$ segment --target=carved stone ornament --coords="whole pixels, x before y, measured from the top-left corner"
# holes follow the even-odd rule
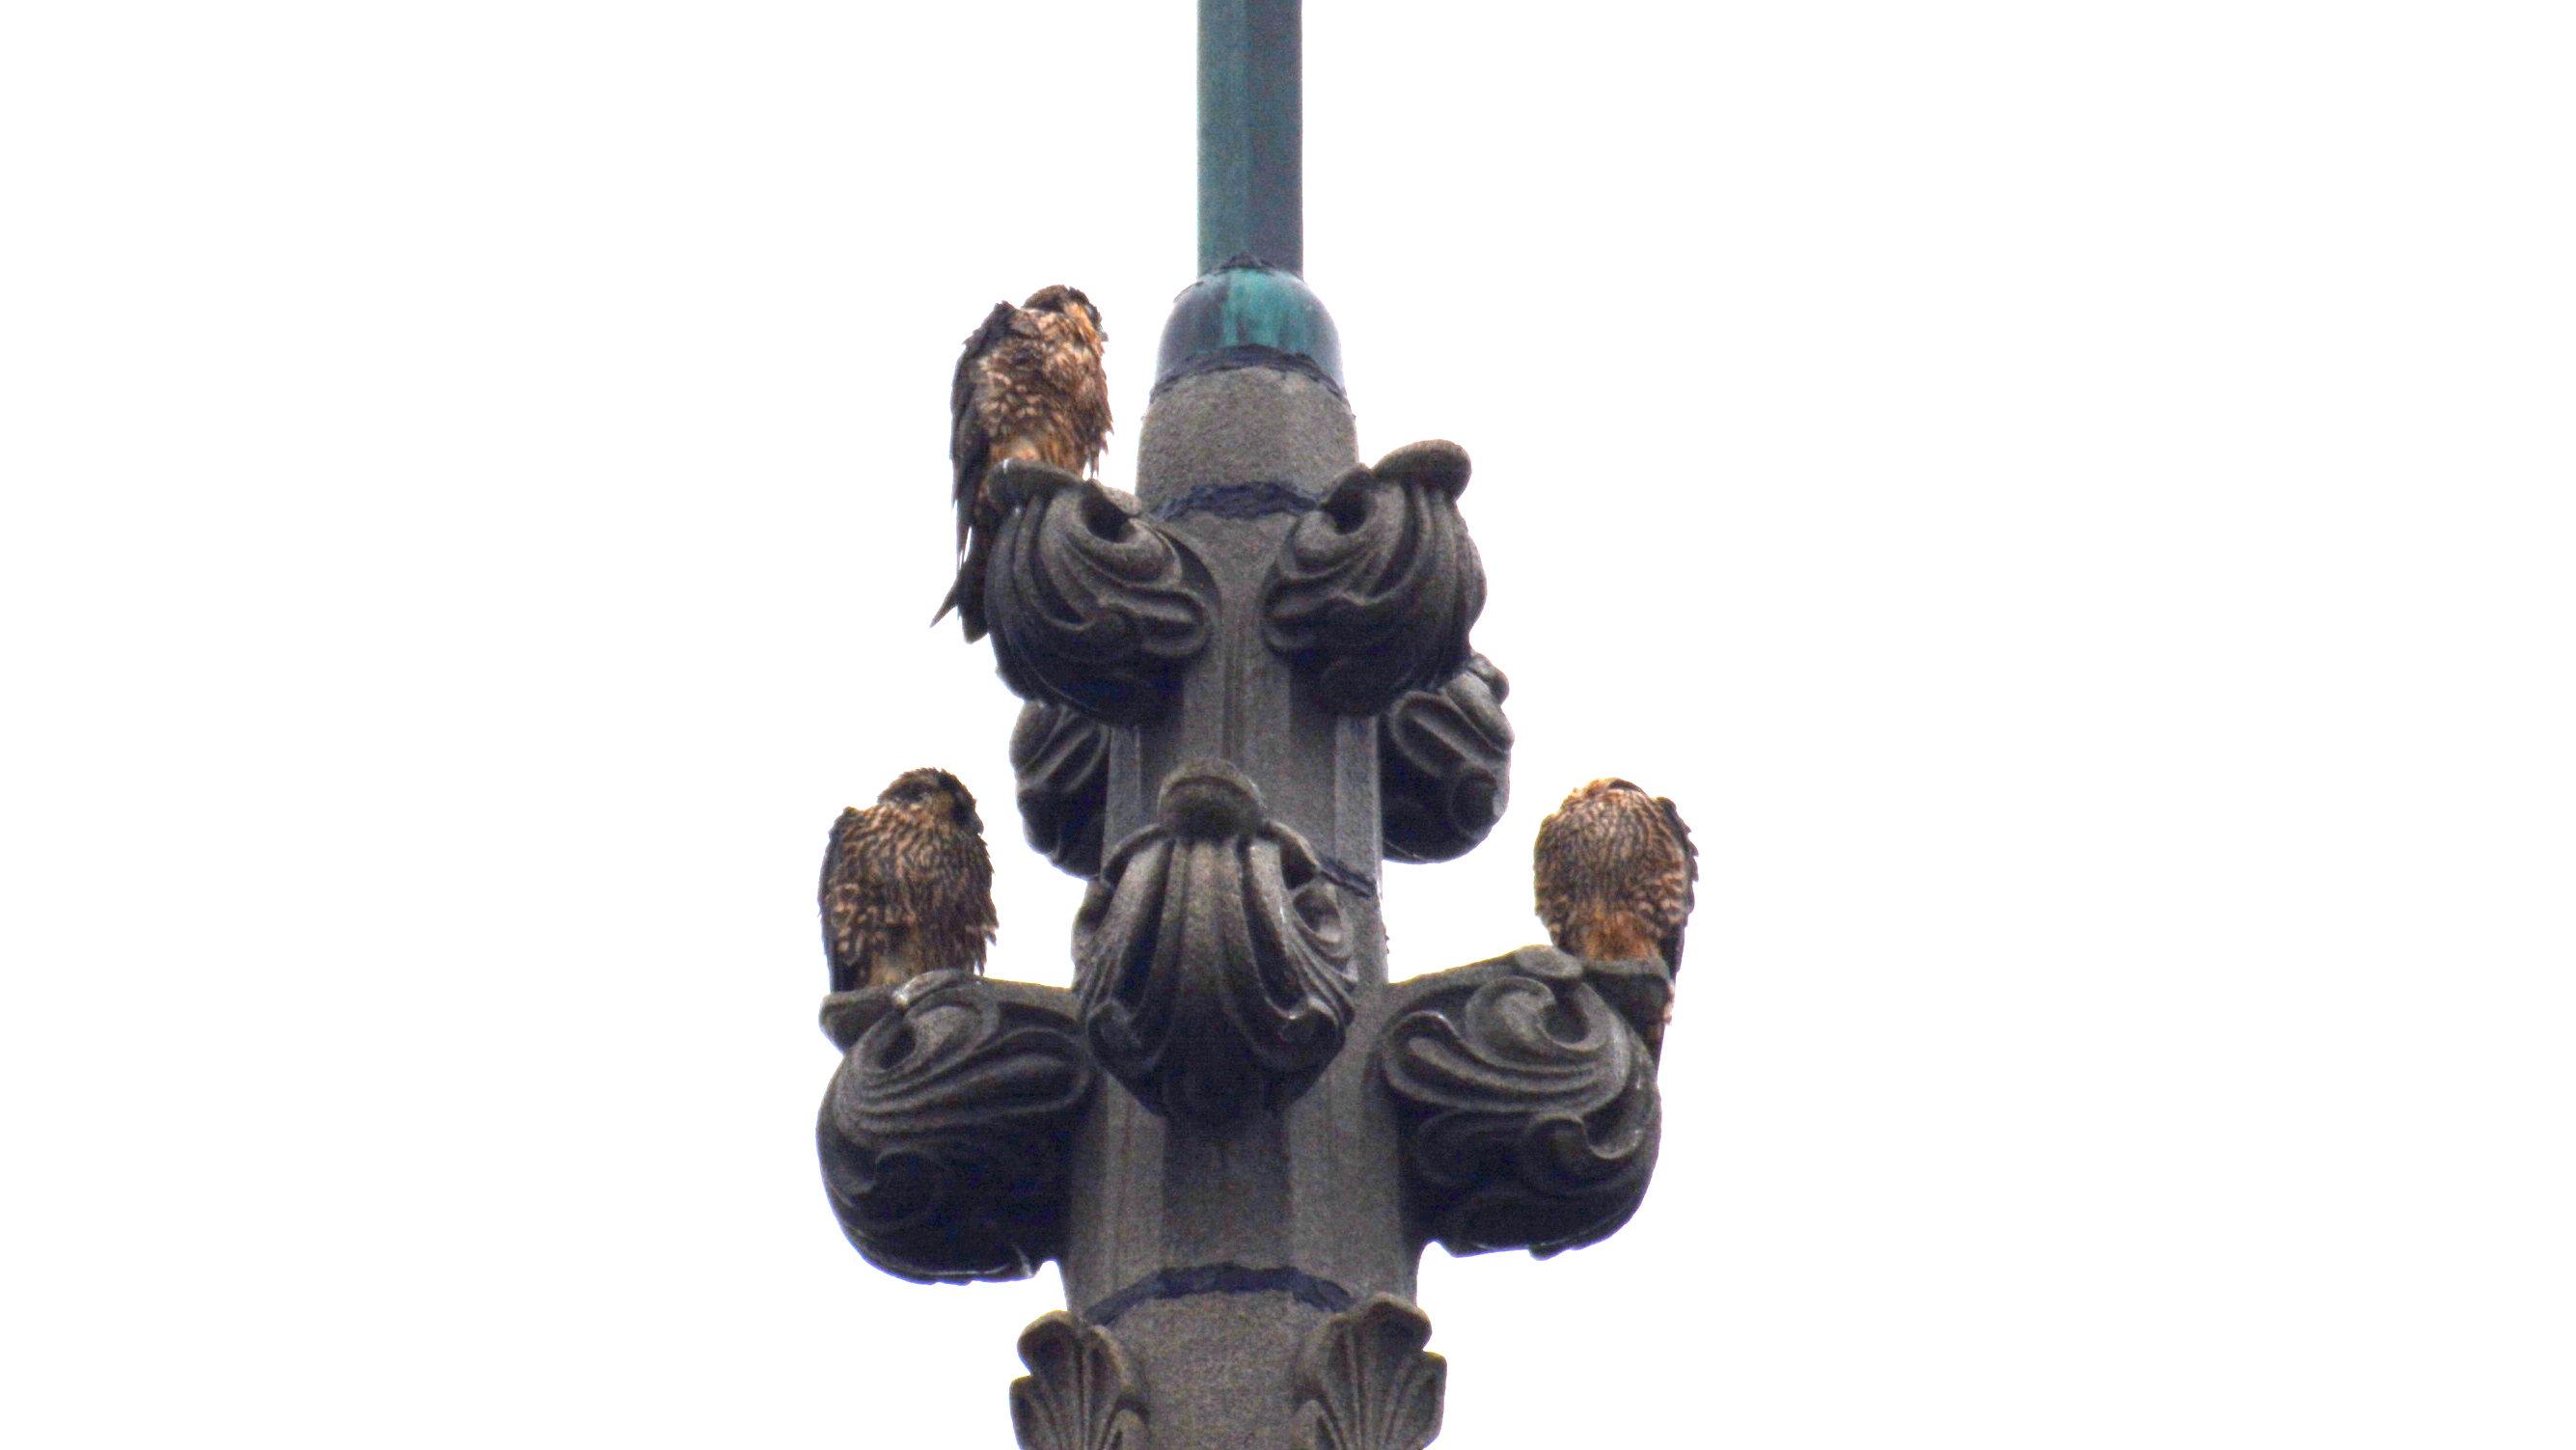
[[[1111,727],[1071,707],[1056,703],[1032,701],[1024,706],[1010,740],[1009,755],[1016,777],[1016,799],[1028,844],[1061,870],[1086,878],[1099,872],[1103,849]]]
[[[999,672],[1023,699],[1057,701],[1119,723],[1145,723],[1160,716],[1172,702],[1179,668],[1206,647],[1216,604],[1214,584],[1203,565],[1124,496],[1045,464],[1005,459],[986,479],[1006,508],[986,578],[986,611]]]
[[[899,1277],[920,1282],[1022,1279],[1060,1251],[1068,1191],[1066,1145],[1096,1079],[1082,1042],[1070,994],[1058,989],[940,970],[892,987],[837,994],[825,1000],[824,1026],[846,1053],[827,1090],[817,1128],[827,1195],[850,1241],[872,1264]]]
[[[1443,1411],[1446,1364],[1442,1356],[1424,1351],[1432,1326],[1419,1307],[1383,1292],[1315,1327],[1301,1350],[1296,1380],[1295,1450],[1423,1450],[1439,1433]]]
[[[1378,1067],[1406,1122],[1404,1146],[1410,1202],[1424,1235],[1458,1255],[1524,1247],[1540,1258],[1607,1237],[1633,1214],[1650,1182],[1659,1142],[1660,1106],[1653,1059],[1640,1037],[1641,1023],[1660,1020],[1670,983],[1659,961],[1594,965],[1538,945],[1499,959],[1407,982],[1420,1006],[1395,1018],[1381,1042]],[[1591,979],[1596,975],[1622,999],[1617,1005]]]
[[[1157,823],[1120,842],[1090,887],[1075,921],[1076,992],[1094,1057],[1155,1112],[1217,1122],[1257,1108],[1277,1109],[1303,1092],[1341,1048],[1353,1010],[1352,940],[1339,897],[1311,846],[1299,834],[1266,819],[1258,791],[1235,767],[1219,759],[1182,764],[1163,784]]]
[[[1469,633],[1484,604],[1486,584],[1479,557],[1456,503],[1471,471],[1466,453],[1452,442],[1413,443],[1347,475],[1287,534],[1264,593],[1264,636],[1271,648],[1307,672],[1323,705],[1339,714],[1367,716],[1383,712],[1408,690],[1436,687],[1457,672],[1469,657]]]
[[[1021,1450],[1145,1450],[1144,1419],[1148,1408],[1142,1386],[1129,1359],[1111,1334],[1059,1310],[1041,1316],[1021,1334],[1018,1353],[1031,1374],[1014,1380],[1009,1393],[1015,1435]]]
[[[1473,654],[1462,669],[1438,689],[1410,692],[1399,698],[1382,719],[1378,733],[1384,854],[1390,860],[1416,863],[1446,861],[1465,854],[1484,840],[1508,806],[1510,753],[1515,735],[1500,706],[1510,689],[1507,677],[1481,654]]]

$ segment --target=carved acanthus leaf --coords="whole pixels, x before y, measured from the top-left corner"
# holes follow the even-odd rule
[[[1486,600],[1481,561],[1455,502],[1471,471],[1465,451],[1451,442],[1433,441],[1400,448],[1372,467],[1351,470],[1287,535],[1265,591],[1264,632],[1269,646],[1307,672],[1323,705],[1340,714],[1374,716],[1408,690],[1435,687],[1458,671],[1469,654],[1469,633]]]
[[[1437,1437],[1442,1419],[1446,1368],[1443,1356],[1424,1351],[1432,1326],[1417,1306],[1382,1292],[1315,1327],[1303,1345],[1296,1375],[1295,1450],[1420,1450]]]
[[[1426,1235],[1458,1254],[1524,1247],[1541,1257],[1607,1237],[1633,1214],[1651,1179],[1661,1126],[1654,1062],[1630,1019],[1587,980],[1586,964],[1548,947],[1530,947],[1503,959],[1446,973],[1415,988],[1424,1004],[1391,1024],[1380,1047],[1379,1070],[1406,1120],[1407,1187]],[[1623,993],[1648,994],[1644,984],[1622,983]]]
[[[1352,938],[1338,895],[1313,848],[1294,831],[1266,819],[1253,784],[1225,761],[1205,760],[1180,766],[1161,789],[1159,822],[1120,842],[1091,886],[1075,921],[1076,990],[1092,1050],[1098,1062],[1156,1111],[1212,1121],[1283,1105],[1303,1092],[1340,1049],[1352,1014]]]
[[[1180,667],[1206,647],[1215,610],[1215,588],[1203,565],[1124,496],[1044,464],[1009,459],[996,466],[986,485],[1006,506],[986,580],[986,607],[998,668],[1006,683],[1025,699],[1056,701],[1120,723],[1144,723],[1160,716],[1171,704]]]
[[[1378,730],[1384,853],[1388,859],[1406,862],[1446,861],[1464,855],[1484,840],[1508,804],[1510,754],[1515,735],[1500,706],[1509,691],[1508,679],[1482,654],[1472,654],[1463,669],[1437,689],[1408,692],[1389,709]]]
[[[943,970],[893,987],[838,995],[826,1001],[826,1021],[846,1050],[821,1106],[818,1140],[828,1197],[850,1240],[871,1263],[896,1276],[923,1282],[1024,1278],[1060,1250],[1069,1182],[1065,1145],[1095,1080],[1066,992]]]
[[[1111,1334],[1062,1311],[1053,1311],[1033,1322],[1018,1340],[1019,1356],[1031,1373],[1012,1382],[1010,1400],[1015,1435],[1022,1450],[1144,1450],[1147,1403],[1140,1380],[1122,1348]]]

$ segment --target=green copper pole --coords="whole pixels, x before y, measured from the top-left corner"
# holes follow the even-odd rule
[[[1273,266],[1302,274],[1301,0],[1199,0],[1198,127],[1199,201],[1199,270],[1204,273],[1246,252]]]

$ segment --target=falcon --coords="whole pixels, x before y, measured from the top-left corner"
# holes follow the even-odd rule
[[[1035,460],[1083,477],[1093,473],[1112,423],[1103,360],[1105,339],[1098,310],[1080,290],[1056,284],[1039,290],[1018,307],[999,302],[966,342],[952,381],[952,442],[958,561],[956,579],[932,623],[957,610],[968,642],[985,636],[984,583],[989,553],[1004,511],[985,486],[989,468],[1004,459]]]
[[[1603,778],[1576,789],[1541,825],[1534,850],[1536,910],[1556,947],[1575,956],[1599,960],[1628,960],[1658,954],[1676,974],[1681,960],[1684,930],[1695,900],[1696,850],[1672,800],[1653,796],[1625,779]]]
[[[980,973],[998,924],[992,897],[992,868],[974,798],[958,778],[945,770],[926,768],[903,772],[866,809],[846,808],[833,826],[820,880],[819,903],[832,992],[895,985],[931,970],[957,969]]]

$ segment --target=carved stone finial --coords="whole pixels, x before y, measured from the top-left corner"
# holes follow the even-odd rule
[[[1034,1320],[1018,1341],[1019,1356],[1031,1373],[1012,1382],[1010,1400],[1015,1435],[1021,1450],[1144,1450],[1145,1394],[1130,1360],[1111,1334],[1058,1310]]]
[[[1025,699],[1055,701],[1122,724],[1156,719],[1171,706],[1179,668],[1206,647],[1216,607],[1214,586],[1204,566],[1123,496],[1045,464],[1005,459],[986,482],[1007,507],[986,577],[986,609],[998,668],[1008,686]]]
[[[1064,991],[942,970],[894,986],[827,997],[825,1023],[846,1053],[821,1106],[818,1140],[828,1197],[850,1240],[871,1263],[899,1277],[924,1282],[1024,1278],[1061,1248],[1068,1184],[1065,1144],[1096,1079]]]
[[[1265,818],[1258,790],[1229,763],[1208,759],[1176,768],[1160,793],[1159,822],[1120,842],[1090,887],[1075,923],[1076,988],[1090,1045],[1099,1062],[1156,1112],[1218,1122],[1257,1108],[1278,1108],[1302,1093],[1341,1048],[1353,1008],[1352,938],[1338,895],[1313,848],[1296,832]]]
[[[1588,980],[1586,964],[1550,947],[1530,947],[1500,959],[1442,975],[1420,1007],[1391,1023],[1380,1046],[1379,1070],[1407,1123],[1405,1150],[1409,1194],[1425,1234],[1457,1255],[1524,1247],[1540,1258],[1609,1236],[1635,1211],[1651,1180],[1660,1134],[1660,1102],[1652,1059],[1629,1013],[1660,1013],[1663,996],[1628,976],[1660,973],[1660,963],[1621,964],[1620,992],[1638,1000],[1617,1008]]]
[[[1264,635],[1271,648],[1306,672],[1325,708],[1346,715],[1377,715],[1408,690],[1434,687],[1460,670],[1469,653],[1468,635],[1485,602],[1485,580],[1477,552],[1455,502],[1470,473],[1466,452],[1453,443],[1434,441],[1399,448],[1371,468],[1354,468],[1287,535],[1264,592]]]
[[[992,463],[973,503],[985,567],[975,600],[1002,679],[1025,701],[1009,749],[1028,843],[1087,884],[1074,922],[1072,991],[945,972],[825,999],[825,1026],[843,1052],[817,1126],[826,1191],[848,1238],[880,1269],[921,1282],[1020,1278],[1052,1258],[1078,1314],[1044,1315],[1023,1334],[1010,1411],[1021,1450],[1422,1450],[1439,1432],[1446,1370],[1412,1295],[1426,1241],[1462,1254],[1521,1247],[1543,1256],[1608,1235],[1636,1210],[1654,1166],[1661,1121],[1651,1037],[1670,1002],[1665,960],[1583,961],[1547,947],[1397,982],[1387,978],[1380,861],[1448,861],[1485,841],[1507,806],[1514,731],[1502,708],[1510,682],[1471,646],[1487,583],[1459,504],[1471,464],[1455,443],[1418,442],[1358,468],[1352,417],[1325,349],[1225,328],[1188,334],[1187,357],[1157,383],[1137,447],[1136,497],[1025,459]],[[1229,304],[1195,320],[1287,321]]]
[[[1509,679],[1482,654],[1471,654],[1464,668],[1437,689],[1409,692],[1397,700],[1381,721],[1378,733],[1384,853],[1389,860],[1420,863],[1450,860],[1467,853],[1484,840],[1506,809],[1509,797],[1509,762],[1515,734],[1500,705],[1509,693]]]
[[[1442,1421],[1446,1360],[1424,1350],[1432,1324],[1417,1306],[1383,1292],[1323,1322],[1310,1333],[1301,1351],[1296,1380],[1295,1443],[1297,1450],[1421,1450],[1437,1436]]]

